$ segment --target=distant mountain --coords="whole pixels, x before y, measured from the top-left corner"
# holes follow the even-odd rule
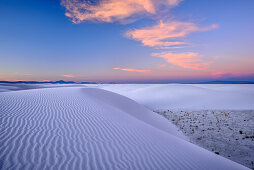
[[[78,84],[76,82],[72,81],[68,81],[58,80],[60,81],[50,82],[48,83],[57,84]]]
[[[80,84],[98,84],[95,82],[79,82],[81,83],[77,83]]]
[[[0,83],[16,84],[97,84],[93,82],[83,82],[79,83],[72,81],[68,81],[60,80],[58,81],[42,81],[44,82],[36,81],[0,81]]]

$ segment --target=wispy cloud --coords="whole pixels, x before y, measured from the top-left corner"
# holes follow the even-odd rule
[[[179,48],[181,44],[182,45],[186,44],[185,42],[179,41],[179,38],[185,37],[187,35],[194,32],[211,30],[218,27],[217,25],[213,25],[206,27],[200,27],[195,24],[196,23],[186,22],[174,21],[170,22],[170,21],[166,22],[160,21],[160,23],[156,25],[149,27],[138,29],[131,30],[126,33],[125,35],[129,38],[142,42],[143,46],[147,46],[159,48]]]
[[[242,74],[241,72],[230,72],[220,71],[222,72],[218,71],[220,72],[214,70],[211,74],[213,77],[218,78],[225,78],[236,77],[240,76],[238,77],[245,77],[251,75],[253,76],[253,74],[249,73]]]
[[[161,53],[157,53],[151,54],[154,56],[163,58],[169,63],[185,68],[193,69],[198,70],[205,70],[209,69],[207,68],[208,64],[212,61],[204,61],[203,57],[200,55],[199,54],[190,52],[186,53],[175,53],[167,52],[163,52]]]
[[[180,48],[187,43],[180,40],[184,37],[194,32],[207,31],[219,27],[216,24],[205,27],[201,27],[196,24],[191,22],[171,21],[164,22],[160,20],[159,24],[149,27],[138,29],[128,31],[125,35],[129,38],[142,42],[143,45],[155,48],[165,49],[174,48]],[[180,53],[174,53],[165,51],[167,52],[155,53],[151,55],[153,56],[160,57],[165,59],[169,63],[185,68],[199,70],[208,70],[207,65],[211,63],[211,61],[206,61],[202,56],[197,53],[190,52]]]
[[[213,76],[217,78],[224,77],[225,75],[229,75],[229,73],[227,72],[213,72],[212,75]]]
[[[146,73],[150,72],[152,70],[143,70],[128,68],[114,68],[112,69],[117,70],[128,71],[133,72]]]
[[[64,74],[60,76],[68,78],[73,78],[77,76],[70,74]]]
[[[66,16],[71,18],[74,23],[79,23],[85,21],[109,22],[121,21],[138,14],[139,15],[156,14],[158,8],[163,5],[169,8],[176,6],[182,0],[103,0],[99,1],[81,0],[61,0],[61,4],[66,8]]]
[[[211,75],[215,78],[222,79],[227,78],[225,79],[235,78],[239,79],[240,78],[249,79],[253,79],[254,77],[254,73],[252,72],[247,73],[237,72],[227,72],[221,71],[223,72],[219,72],[213,71],[215,72],[211,72]]]

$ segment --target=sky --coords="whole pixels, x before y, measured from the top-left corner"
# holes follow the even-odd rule
[[[183,82],[217,80],[254,80],[254,21],[254,0],[248,0],[117,0],[0,0],[0,80],[13,81],[21,80],[30,81],[54,81],[59,80],[83,82],[88,81],[105,83],[110,82],[138,83],[147,82]]]

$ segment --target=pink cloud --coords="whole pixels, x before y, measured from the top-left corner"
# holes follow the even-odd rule
[[[205,70],[209,69],[207,67],[210,62],[208,61],[204,61],[203,57],[196,53],[189,52],[187,53],[178,53],[164,52],[162,53],[155,53],[151,55],[162,58],[164,58],[167,62],[178,66],[184,68],[199,70]]]
[[[146,73],[150,72],[152,70],[142,70],[127,68],[114,68],[112,69],[117,70],[128,71],[133,72]]]
[[[229,74],[228,72],[214,72],[211,74],[215,77],[222,77]]]
[[[134,15],[141,14],[145,15],[150,14],[154,14],[157,12],[157,8],[162,5],[167,6],[167,8],[173,7],[177,5],[182,0],[102,0],[96,3],[93,3],[89,1],[79,0],[61,0],[61,4],[66,8],[66,16],[71,18],[74,23],[79,23],[83,21],[111,22],[121,21],[130,17]]]
[[[71,74],[64,74],[60,76],[68,78],[74,78],[75,76]]]
[[[132,30],[128,31],[125,35],[129,38],[142,42],[143,46],[148,46],[156,48],[164,49],[175,48],[179,48],[188,43],[178,40],[194,32],[206,31],[217,28],[217,25],[213,25],[206,27],[200,27],[194,23],[190,22],[186,22],[174,21],[172,22],[168,21],[166,22],[160,21],[160,23],[156,25],[150,27]],[[167,62],[178,66],[184,68],[199,70],[207,70],[207,67],[210,62],[204,60],[202,56],[196,53],[191,52],[181,53],[164,52],[160,53],[151,54],[154,56],[164,58]]]
[[[219,71],[215,71],[211,73],[212,76],[216,78],[220,78],[233,77],[237,77],[251,75],[251,73],[244,73],[246,74],[239,72],[227,72]]]
[[[161,48],[179,48],[181,44],[182,45],[187,44],[184,42],[178,41],[177,39],[184,37],[189,34],[194,33],[192,32],[205,31],[210,30],[218,27],[217,25],[213,25],[206,27],[200,27],[193,23],[189,22],[182,22],[178,21],[170,22],[166,22],[160,21],[160,24],[145,28],[131,30],[126,33],[125,35],[129,38],[133,39],[137,41],[141,41],[144,46],[147,46]]]

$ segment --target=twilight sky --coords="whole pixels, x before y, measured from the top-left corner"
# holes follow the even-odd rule
[[[51,80],[63,80],[109,82],[176,82],[224,79],[231,80],[254,80],[254,21],[254,0],[249,0],[0,0],[0,80],[34,80],[38,81]]]

